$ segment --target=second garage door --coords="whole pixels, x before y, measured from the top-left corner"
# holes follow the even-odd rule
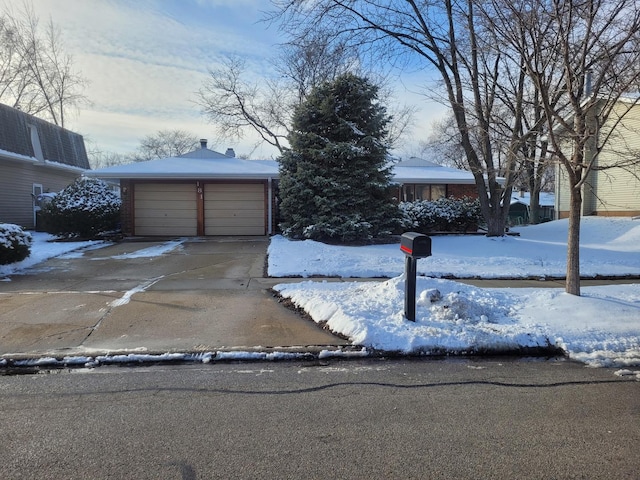
[[[213,184],[204,185],[204,215],[205,235],[266,235],[265,208],[265,188],[263,184]]]

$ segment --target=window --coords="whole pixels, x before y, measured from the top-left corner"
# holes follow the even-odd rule
[[[446,197],[446,185],[442,184],[406,184],[402,186],[401,201],[410,202],[417,200],[426,200],[431,201]]]

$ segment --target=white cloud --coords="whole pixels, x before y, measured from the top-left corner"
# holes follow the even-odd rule
[[[271,62],[276,44],[281,41],[277,29],[261,21],[270,5],[262,0],[31,0],[36,13],[44,24],[50,17],[61,30],[62,39],[67,51],[74,57],[74,65],[90,83],[84,92],[91,103],[80,109],[78,115],[70,118],[68,127],[86,136],[102,150],[127,153],[135,149],[142,137],[161,129],[179,128],[210,140],[210,145],[215,143],[214,128],[202,118],[199,108],[193,101],[210,68],[215,67],[223,55],[231,53],[243,56],[247,61],[247,79],[257,82],[273,72]],[[419,111],[413,134],[404,149],[410,151],[425,134],[433,118],[439,116],[442,108],[430,108],[425,98],[407,90],[399,85],[398,100],[407,104],[427,105]],[[219,148],[234,147],[237,153],[250,154],[258,140],[257,135],[247,131],[246,137],[235,142],[222,141]],[[252,153],[252,158],[269,158],[277,154],[273,148],[265,146]],[[404,83],[413,88],[420,79],[420,74],[407,76]],[[0,6],[13,5],[13,0],[0,0]]]
[[[161,129],[179,128],[213,140],[213,130],[201,117],[199,107],[193,103],[195,94],[208,74],[208,69],[216,64],[222,53],[234,53],[248,57],[248,64],[264,71],[265,58],[270,54],[276,32],[267,30],[267,24],[258,23],[264,3],[255,1],[227,2],[223,1],[89,0],[33,0],[34,10],[44,24],[50,17],[61,30],[62,39],[67,51],[74,57],[74,65],[90,83],[84,92],[91,103],[81,108],[78,115],[70,120],[69,127],[85,135],[102,149],[126,153],[135,148],[141,137]],[[235,146],[236,150],[250,153],[254,140],[248,139]],[[8,5],[11,0],[0,0],[1,4]]]

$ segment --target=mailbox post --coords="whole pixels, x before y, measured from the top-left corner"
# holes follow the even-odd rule
[[[400,250],[405,253],[405,309],[404,307],[405,318],[410,321],[415,321],[416,295],[417,259],[431,256],[431,238],[426,235],[414,232],[407,232],[401,236],[401,243]]]

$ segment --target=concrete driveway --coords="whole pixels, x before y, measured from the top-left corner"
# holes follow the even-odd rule
[[[307,349],[317,346],[345,345],[349,343],[333,335],[278,303],[269,290],[270,286],[288,280],[263,278],[268,238],[260,237],[187,238],[174,249],[161,255],[136,257],[135,252],[161,245],[162,241],[129,241],[52,259],[0,283],[0,356],[22,356],[96,354],[136,351],[150,353],[207,351],[225,349],[288,347]]]

